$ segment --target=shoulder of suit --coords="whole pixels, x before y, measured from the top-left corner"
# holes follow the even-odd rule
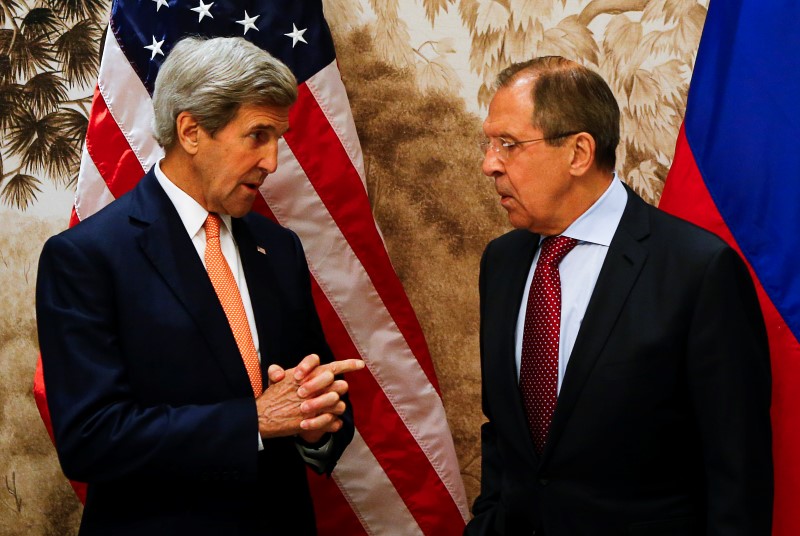
[[[697,247],[709,250],[717,250],[729,247],[724,240],[714,233],[682,218],[667,213],[660,209],[651,206],[651,220],[654,232],[665,233],[682,242],[693,245]]]
[[[650,227],[648,235],[645,241],[646,245],[651,251],[658,250],[668,254],[673,254],[687,260],[694,258],[695,260],[707,259],[731,247],[722,239],[712,232],[686,220],[668,213],[647,203],[635,194],[629,196],[629,202],[640,206],[647,213],[647,220]]]
[[[132,198],[131,192],[128,192],[91,215],[82,219],[78,224],[61,232],[57,236],[67,237],[72,240],[80,240],[86,237],[95,237],[105,235],[112,235],[121,223],[125,223],[129,220],[130,202]]]

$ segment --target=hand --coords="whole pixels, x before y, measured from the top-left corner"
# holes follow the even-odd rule
[[[337,375],[362,369],[365,365],[362,360],[356,359],[337,361],[323,365],[317,365],[316,356],[307,356],[311,359],[304,359],[299,366],[294,368],[294,377],[302,383],[298,389],[298,395],[307,400],[301,404],[301,410],[305,417],[301,424],[303,431],[298,434],[305,442],[314,443],[319,441],[325,433],[338,431],[342,425],[340,417],[347,407],[341,399],[348,390],[349,386],[345,380],[335,378]]]
[[[307,355],[294,369],[284,370],[276,365],[271,365],[268,370],[268,388],[257,401],[259,420],[259,430],[263,438],[298,434],[306,441],[312,443],[319,441],[325,433],[338,431],[342,425],[340,417],[347,408],[341,398],[348,390],[348,383],[341,379],[335,379],[337,375],[362,369],[366,366],[361,359],[349,359],[321,365],[316,354]]]
[[[359,370],[365,367],[364,361],[357,359],[344,360],[320,365],[318,355],[312,354],[303,359],[297,366],[287,371],[276,365],[271,365],[268,370],[268,390],[256,401],[259,417],[259,430],[263,437],[272,437],[299,434],[306,442],[315,443],[326,433],[338,431],[343,424],[338,417],[347,409],[341,398],[348,390],[347,382],[334,378],[338,374]],[[298,387],[292,396],[291,385]],[[296,403],[299,410],[299,414],[293,409]]]

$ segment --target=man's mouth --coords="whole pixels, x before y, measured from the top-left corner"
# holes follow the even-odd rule
[[[500,197],[500,205],[507,210],[509,210],[513,203],[514,199],[511,195],[501,192],[497,192]]]
[[[253,179],[251,179],[246,182],[242,183],[245,187],[254,192],[258,191],[258,190],[265,180],[267,176],[267,173],[259,173],[258,175],[254,175]]]
[[[253,192],[257,192],[262,182],[259,182],[255,183],[242,183],[247,189]]]

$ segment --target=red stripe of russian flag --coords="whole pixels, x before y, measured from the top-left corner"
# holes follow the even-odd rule
[[[745,261],[755,284],[768,332],[773,377],[772,392],[773,459],[776,470],[775,475],[774,534],[800,534],[800,515],[787,516],[782,513],[796,512],[796,504],[789,504],[800,481],[800,433],[800,393],[796,390],[800,382],[800,345],[767,295],[751,265],[743,254],[716,206],[707,189],[686,137],[684,127],[680,129],[675,155],[659,205],[665,211],[690,221],[715,233],[735,249]]]

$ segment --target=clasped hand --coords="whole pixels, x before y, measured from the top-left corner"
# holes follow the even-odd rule
[[[362,369],[365,365],[364,361],[359,359],[351,359],[322,364],[316,353],[305,357],[296,367],[286,370],[277,365],[271,365],[268,370],[268,387],[261,396],[256,399],[259,424],[259,432],[263,438],[297,435],[309,443],[314,443],[320,440],[324,434],[338,431],[342,425],[340,417],[346,409],[345,402],[341,399],[348,390],[348,385],[345,380],[336,378],[337,375]]]

